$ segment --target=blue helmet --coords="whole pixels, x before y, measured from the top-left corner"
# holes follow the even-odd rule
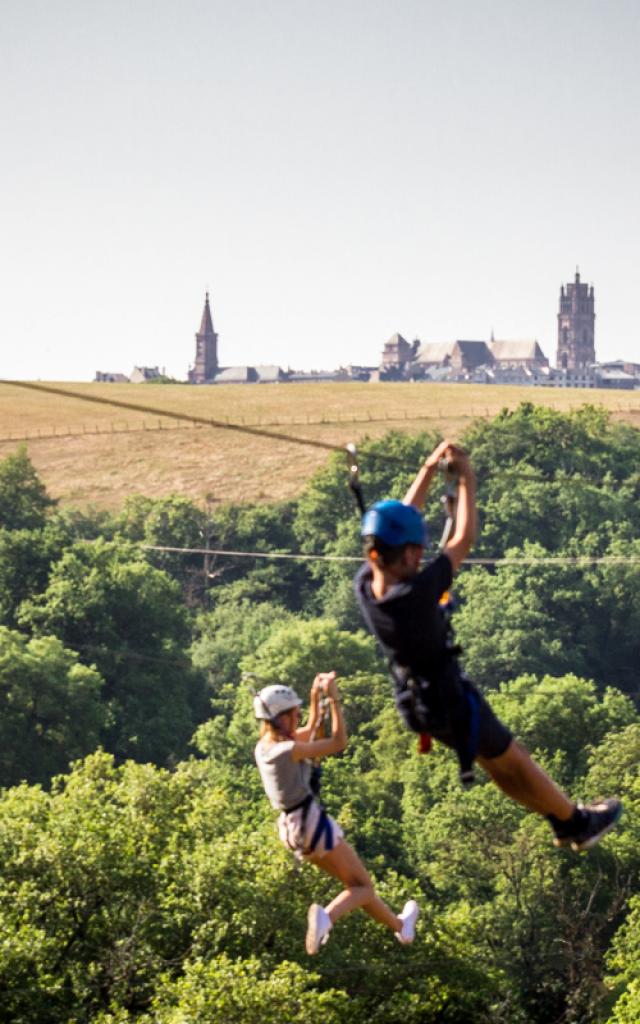
[[[423,517],[416,507],[412,505],[408,505],[396,500],[384,500],[376,503],[366,512],[362,519],[361,528],[362,537],[373,535],[380,539],[383,543],[393,546],[400,546],[405,544],[426,545],[428,536],[427,525]]]

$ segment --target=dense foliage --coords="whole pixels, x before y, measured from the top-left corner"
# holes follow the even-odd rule
[[[575,800],[616,793],[626,803],[622,827],[583,857],[551,847],[549,825],[504,798],[486,779],[462,792],[454,758],[441,747],[422,757],[396,717],[382,659],[358,620],[351,585],[355,562],[240,558],[159,550],[164,547],[358,556],[358,524],[341,457],[331,458],[297,500],[276,506],[199,507],[181,497],[130,499],[116,516],[57,509],[22,450],[0,462],[0,785],[0,1016],[13,1024],[160,1024],[306,1022],[394,1024],[634,1024],[640,1017],[639,927],[640,923],[640,690],[635,670],[640,655],[640,433],[589,407],[565,415],[528,405],[472,426],[464,439],[478,471],[482,532],[475,554],[490,562],[465,568],[458,579],[455,623],[467,670],[488,693],[499,714]],[[261,683],[284,679],[306,695],[316,670],[339,671],[351,739],[345,754],[325,763],[323,797],[374,875],[382,896],[396,908],[413,895],[423,908],[415,944],[407,948],[360,913],[341,921],[319,956],[309,961],[303,946],[306,906],[336,893],[333,882],[307,865],[299,869],[280,845],[253,764],[252,690]],[[393,434],[361,445],[366,500],[402,495],[436,436]],[[435,544],[442,525],[437,484],[427,508]]]

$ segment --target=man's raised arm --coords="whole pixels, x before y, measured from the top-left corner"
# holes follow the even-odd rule
[[[455,446],[449,441],[442,441],[427,458],[418,472],[412,484],[403,499],[403,504],[412,505],[422,511],[424,506],[424,501],[432,480],[436,472],[440,459],[447,457],[447,452],[453,454],[456,450]]]
[[[450,560],[455,573],[477,539],[476,482],[475,475],[467,454],[460,449],[456,449],[453,460],[455,471],[459,474],[458,491],[455,526],[453,535],[444,548],[444,552]]]

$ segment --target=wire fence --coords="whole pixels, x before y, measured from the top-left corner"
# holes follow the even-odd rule
[[[167,419],[161,418],[134,423],[114,421],[81,425],[76,427],[65,425],[47,425],[28,431],[17,429],[0,436],[0,444],[81,438],[93,436],[117,435],[174,431],[196,431],[213,427],[227,427],[231,429],[307,426],[313,427],[391,423],[416,423],[432,421],[486,419],[498,415],[505,406],[469,406],[464,409],[448,410],[442,406],[418,411],[410,410],[331,415],[314,416],[310,414],[293,416],[221,417],[214,423],[191,420],[176,423],[171,412],[162,412]],[[640,406],[618,404],[608,410],[614,413],[640,416]]]
[[[358,415],[314,416],[310,414],[297,416],[220,418],[218,425],[237,428],[244,427],[319,426],[360,425],[384,423],[417,423],[425,421],[442,421],[453,415],[457,419],[487,418],[498,414],[501,407],[491,408],[487,407],[481,408],[469,407],[462,411],[451,413],[442,408],[416,412],[407,410],[374,414],[370,412]],[[23,430],[8,433],[0,437],[0,444],[26,441],[60,439],[102,435],[194,430],[202,430],[205,424],[198,422],[178,423],[159,419],[133,424],[116,422],[87,424],[75,428],[64,426],[49,425],[27,432]]]

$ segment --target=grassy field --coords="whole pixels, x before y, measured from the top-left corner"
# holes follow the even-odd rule
[[[128,494],[139,493],[154,497],[176,492],[199,500],[210,494],[215,501],[274,500],[296,495],[310,474],[327,460],[327,451],[169,419],[171,412],[255,426],[339,446],[366,437],[378,437],[393,428],[413,433],[426,428],[445,436],[458,437],[474,417],[490,417],[525,400],[565,411],[587,403],[605,406],[617,418],[640,426],[640,393],[447,384],[346,384],[248,385],[207,387],[89,384],[56,384],[79,398],[54,396],[0,383],[0,458],[14,450],[22,439],[50,494],[64,503],[117,509]],[[78,399],[84,395],[144,405],[149,413],[134,412]]]

